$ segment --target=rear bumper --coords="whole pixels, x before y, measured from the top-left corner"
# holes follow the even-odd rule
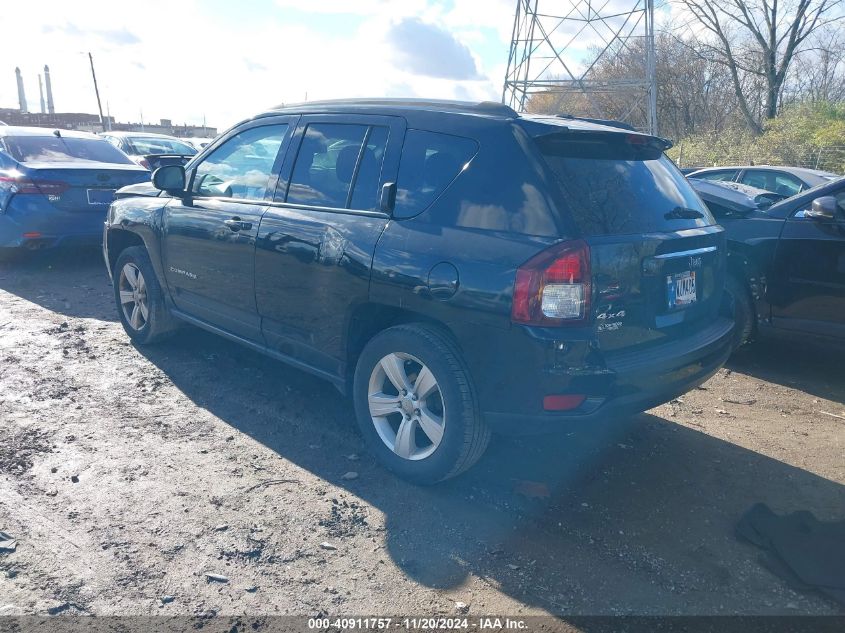
[[[671,400],[706,381],[725,363],[731,353],[733,320],[720,316],[706,328],[689,337],[662,345],[647,351],[608,356],[602,366],[592,365],[586,368],[545,369],[534,377],[532,401],[540,403],[544,395],[555,393],[586,393],[588,397],[581,406],[574,410],[565,412],[517,411],[500,408],[484,412],[485,419],[494,431],[507,434],[530,434],[565,430],[573,423],[592,422],[618,416],[635,414]]]
[[[0,214],[0,247],[9,248],[45,248],[63,245],[98,245],[102,237],[102,228],[107,212],[107,206],[101,211],[84,210],[76,212],[59,210],[51,206],[42,206],[30,200],[19,200],[29,196],[15,196],[6,211]]]

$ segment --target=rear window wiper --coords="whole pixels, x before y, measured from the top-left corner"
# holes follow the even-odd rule
[[[668,220],[675,219],[704,219],[704,214],[697,210],[685,207],[678,206],[673,209],[665,214],[664,213],[664,218]]]

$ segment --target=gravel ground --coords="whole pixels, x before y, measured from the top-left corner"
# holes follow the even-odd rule
[[[450,614],[461,601],[475,614],[833,614],[842,609],[814,593],[797,593],[759,564],[759,551],[733,536],[734,523],[751,504],[763,500],[779,513],[805,509],[824,519],[841,519],[845,501],[845,418],[845,378],[841,356],[819,354],[797,344],[765,343],[744,351],[704,386],[646,414],[587,427],[573,426],[558,436],[521,439],[495,438],[485,458],[467,475],[433,488],[419,489],[395,479],[371,460],[353,426],[350,404],[328,384],[199,330],[185,328],[172,343],[144,350],[132,347],[117,321],[108,279],[97,253],[59,252],[0,265],[0,529],[18,540],[15,551],[0,553],[0,605],[35,614]]]

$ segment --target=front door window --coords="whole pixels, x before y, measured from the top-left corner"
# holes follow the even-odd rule
[[[264,200],[274,165],[288,129],[287,123],[246,129],[232,137],[215,150],[197,166],[193,180],[192,191],[197,197],[212,197],[251,200]]]

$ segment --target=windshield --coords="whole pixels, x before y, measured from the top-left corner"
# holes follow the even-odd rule
[[[537,139],[541,152],[557,179],[571,215],[581,233],[588,236],[599,235],[675,231],[715,224],[712,215],[674,164],[657,149],[650,146],[628,142],[625,135],[579,135],[556,134]]]
[[[62,137],[52,136],[9,136],[4,139],[9,154],[16,160],[23,163],[38,162],[58,162],[69,163],[92,162],[123,164],[133,164],[131,160],[123,153],[104,140],[95,138]]]
[[[175,139],[151,137],[132,137],[125,139],[131,154],[138,155],[168,154],[193,155],[197,153],[196,149],[188,144]]]

